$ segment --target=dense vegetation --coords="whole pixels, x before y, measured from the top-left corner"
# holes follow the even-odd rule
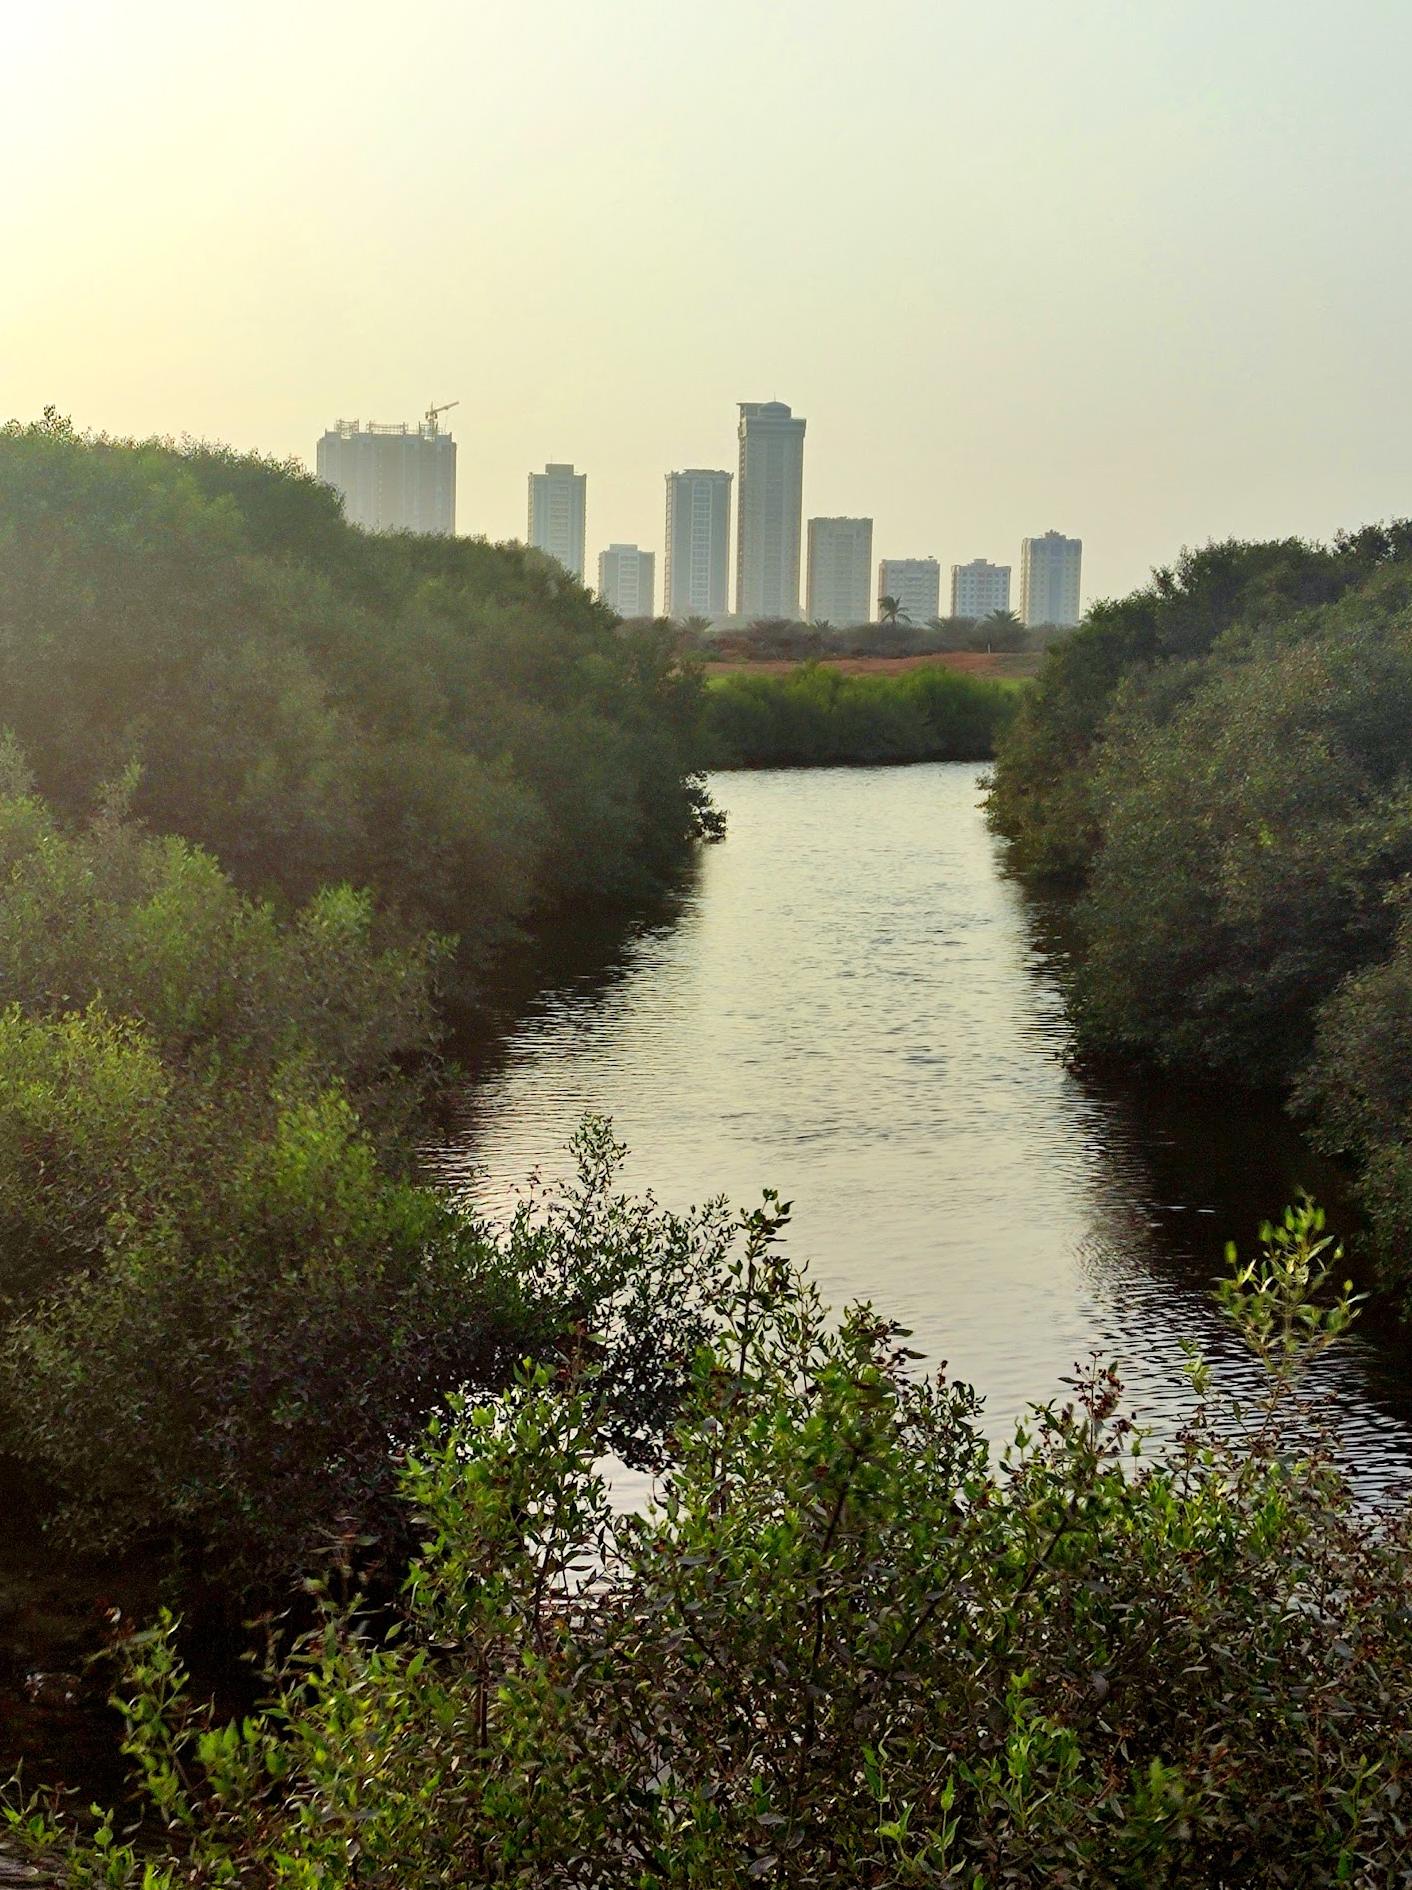
[[[1404,919],[1412,859],[1412,525],[1368,529],[1326,548],[1302,544],[1222,545],[1187,556],[1133,598],[1095,608],[1084,628],[1052,653],[1001,743],[991,809],[1020,869],[1080,886],[1079,1037],[1088,1048],[1288,1090],[1330,1144],[1358,1162],[1386,1268],[1400,1282],[1412,1278],[1412,931]]]
[[[799,662],[831,657],[896,658],[935,653],[972,652],[1040,652],[1067,634],[1061,626],[1025,626],[1014,612],[998,611],[984,619],[934,616],[924,624],[915,624],[903,616],[865,624],[835,625],[824,621],[760,618],[743,625],[713,628],[706,618],[686,618],[677,627],[688,649],[707,661],[784,660]]]
[[[26,1848],[75,1884],[167,1890],[179,1885],[516,1885],[584,1890],[862,1886],[1322,1886],[1403,1882],[1412,1864],[1405,1800],[1412,1778],[1412,1617],[1405,1606],[1409,1528],[1360,1513],[1336,1469],[1303,1435],[1299,1374],[1348,1321],[1347,1301],[1317,1310],[1328,1255],[1316,1212],[1296,1209],[1224,1288],[1227,1310],[1270,1367],[1269,1393],[1228,1430],[1196,1363],[1197,1415],[1172,1452],[1143,1454],[1108,1369],[1081,1375],[1072,1407],[1033,1412],[1002,1460],[988,1452],[969,1391],[910,1373],[900,1333],[863,1306],[835,1327],[771,1245],[781,1218],[767,1201],[730,1271],[721,1332],[696,1360],[671,1473],[647,1513],[615,1514],[601,1482],[600,1376],[555,1383],[538,1370],[498,1401],[461,1406],[423,1440],[402,1485],[423,1545],[408,1582],[403,1632],[372,1635],[355,1596],[269,1677],[270,1703],[230,1725],[193,1702],[166,1627],[135,1644],[126,1692],[130,1750],[143,1785],[150,1826],[133,1849],[112,1820],[85,1837],[36,1804],[11,1815]]]
[[[0,428],[0,721],[26,754],[41,793],[65,817],[85,817],[104,788],[138,762],[131,810],[154,829],[207,846],[241,886],[298,900],[343,881],[458,939],[463,963],[477,963],[537,910],[630,893],[676,862],[699,821],[700,793],[692,778],[700,686],[663,626],[621,626],[554,562],[521,546],[360,532],[344,523],[337,495],[297,470],[218,449],[84,440],[52,416],[39,426]]]
[[[616,1352],[625,1450],[642,1452],[664,1422],[682,1336],[698,1331],[693,1289],[711,1278],[708,1231],[615,1203],[603,1184],[605,1146],[585,1143],[582,1189],[499,1239],[440,1192],[407,1179],[407,1127],[433,1031],[438,941],[387,939],[368,895],[328,888],[288,914],[238,891],[211,857],[177,838],[149,836],[110,805],[87,827],[67,831],[27,786],[15,755],[0,805],[0,938],[9,1004],[0,1014],[0,1215],[6,1324],[0,1343],[0,1442],[50,1479],[63,1540],[91,1551],[162,1539],[215,1568],[230,1593],[319,1563],[337,1532],[376,1533],[386,1554],[400,1513],[390,1507],[396,1453],[451,1390],[504,1383],[523,1356],[557,1357],[586,1323]]]
[[[997,734],[1014,712],[1016,691],[1014,684],[962,674],[937,665],[886,676],[857,676],[811,662],[788,674],[757,675],[742,671],[712,678],[707,687],[704,718],[705,752],[713,767],[787,767],[990,758]]]
[[[616,1204],[602,1183],[603,1147],[585,1145],[582,1190],[498,1239],[444,1195],[409,1178],[420,1105],[438,1042],[441,997],[538,915],[629,894],[674,865],[710,815],[693,775],[700,685],[659,626],[624,630],[551,562],[516,547],[359,534],[344,523],[336,496],[296,471],[214,449],[83,440],[51,415],[40,427],[0,429],[0,1444],[47,1479],[62,1540],[93,1551],[158,1542],[215,1575],[230,1601],[321,1564],[334,1537],[351,1534],[394,1566],[404,1530],[392,1496],[398,1453],[451,1392],[502,1386],[522,1358],[560,1359],[589,1329],[616,1354],[623,1450],[650,1454],[700,1322],[690,1286],[710,1278],[710,1231]]]
[[[45,1807],[14,1811],[16,1837],[74,1885],[618,1885],[1393,1882],[1412,1866],[1400,1805],[1412,1776],[1407,1524],[1364,1517],[1295,1404],[1298,1375],[1349,1317],[1325,1299],[1318,1217],[1299,1209],[1226,1289],[1229,1311],[1272,1368],[1268,1400],[1234,1426],[1207,1409],[1159,1461],[1136,1453],[1111,1372],[1082,1377],[1073,1411],[1034,1413],[1005,1460],[988,1453],[969,1391],[915,1377],[899,1332],[862,1307],[835,1326],[774,1246],[783,1218],[772,1201],[737,1228],[721,1203],[682,1218],[620,1196],[607,1128],[584,1128],[575,1185],[531,1200],[503,1233],[412,1177],[411,1143],[449,968],[479,965],[539,914],[624,894],[668,867],[702,825],[700,681],[662,626],[619,627],[551,564],[517,548],[359,535],[311,480],[221,451],[81,441],[56,420],[0,434],[0,1292],[0,1443],[48,1478],[60,1544],[103,1550],[156,1542],[210,1582],[230,1612],[329,1570],[340,1592],[306,1642],[274,1631],[269,1701],[232,1726],[189,1700],[171,1622],[132,1644],[127,1740],[147,1809],[133,1848],[114,1819],[77,1833]],[[1066,647],[1004,748],[996,805],[1023,858],[1086,878],[1086,1029],[1122,1048],[1294,1078],[1332,1137],[1359,1150],[1384,1232],[1408,1224],[1412,921],[1398,898],[1412,859],[1405,731],[1412,698],[1408,545],[1394,533],[1318,551],[1292,546],[1206,553]],[[742,762],[981,754],[1016,704],[1008,689],[927,671],[871,689],[813,669],[781,682],[729,678],[711,693],[707,727]],[[654,1510],[616,1514],[597,1468],[607,1452],[663,1475]]]

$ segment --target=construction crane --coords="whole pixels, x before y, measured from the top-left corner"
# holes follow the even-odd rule
[[[429,406],[426,412],[425,419],[429,431],[434,435],[438,433],[438,416],[460,404],[459,400],[454,400],[448,403]]]

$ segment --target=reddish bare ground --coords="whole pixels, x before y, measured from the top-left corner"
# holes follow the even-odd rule
[[[821,665],[852,675],[893,675],[928,666],[943,666],[962,672],[1001,678],[1027,677],[1036,674],[1040,656],[1034,652],[946,652],[897,657],[828,657],[816,659]],[[708,663],[708,673],[740,672],[763,675],[784,675],[799,667],[797,662],[784,659],[753,660],[733,654]]]

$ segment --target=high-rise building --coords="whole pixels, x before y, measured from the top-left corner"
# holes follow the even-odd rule
[[[828,517],[808,521],[807,590],[807,616],[842,628],[871,621],[871,594],[873,521],[869,518]]]
[[[739,436],[736,612],[746,618],[798,618],[799,608],[800,542],[802,511],[802,459],[806,420],[794,418],[788,405],[773,401],[764,403],[740,403]]]
[[[1021,591],[1020,614],[1026,627],[1045,625],[1073,626],[1079,622],[1082,541],[1050,530],[1041,537],[1023,539],[1021,551]]]
[[[878,598],[891,597],[897,601],[899,618],[916,625],[924,625],[939,613],[940,589],[940,567],[937,559],[930,557],[919,559],[884,559],[878,566]]]
[[[728,578],[729,519],[731,475],[728,471],[691,469],[666,474],[666,532],[664,608],[673,617],[725,615],[729,611]]]
[[[655,554],[630,544],[612,544],[598,555],[598,587],[600,599],[624,619],[651,617],[654,613],[655,579]]]
[[[318,440],[316,455],[317,478],[341,493],[348,521],[370,531],[405,530],[424,534],[453,535],[455,528],[456,446],[450,435],[441,430],[433,413],[423,423],[379,424],[340,420]]]
[[[1011,567],[994,565],[984,559],[975,559],[966,564],[952,565],[950,614],[955,618],[985,619],[997,611],[1008,610],[1010,606]]]
[[[586,475],[575,472],[573,464],[548,463],[542,474],[530,473],[529,478],[528,543],[554,556],[574,577],[582,578],[585,558]]]

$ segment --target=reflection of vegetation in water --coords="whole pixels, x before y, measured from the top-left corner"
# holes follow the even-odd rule
[[[669,880],[649,896],[596,911],[577,910],[561,915],[561,922],[526,935],[520,949],[499,959],[477,989],[473,1005],[449,1006],[448,1051],[477,1084],[494,1072],[505,1058],[508,1037],[538,1005],[569,989],[589,1008],[632,973],[641,941],[673,931],[696,893],[701,867],[700,854],[692,854]]]
[[[1412,857],[1412,527],[1371,528],[1323,548],[1296,543],[1216,546],[1189,556],[1130,599],[1095,607],[1086,626],[1053,653],[1000,746],[991,811],[1021,871],[1080,882],[1077,1023],[1089,1049],[1292,1092],[1332,1148],[1349,1152],[1362,1172],[1362,1195],[1390,1278],[1402,1284],[1412,1243],[1412,1032],[1412,929],[1398,922]]]

